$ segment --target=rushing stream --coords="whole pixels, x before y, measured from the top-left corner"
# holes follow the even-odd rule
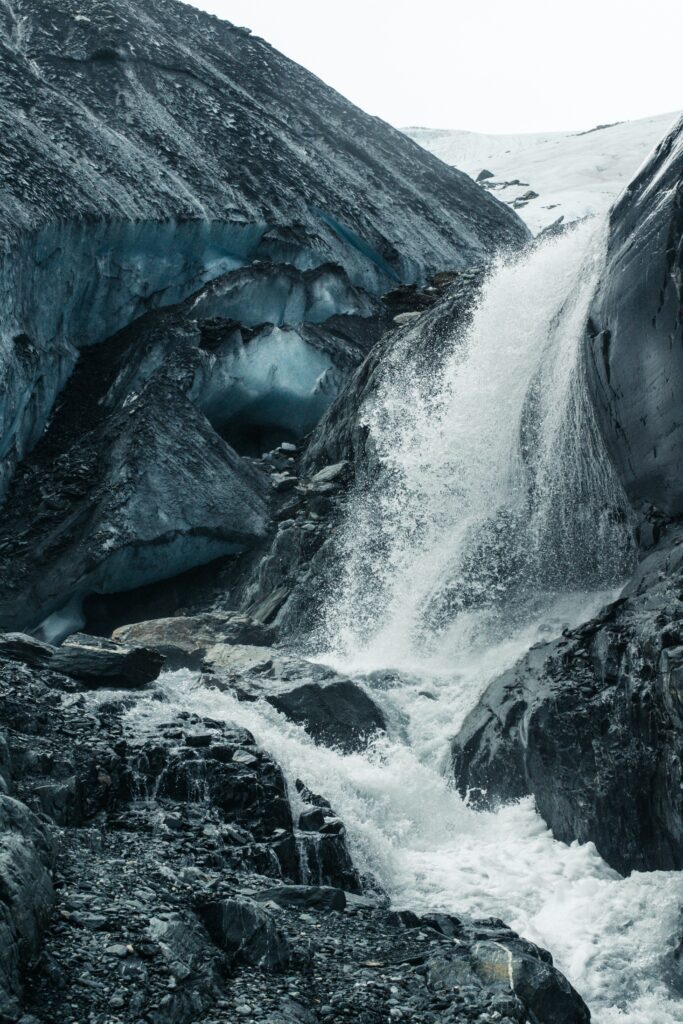
[[[601,860],[592,844],[568,846],[554,840],[528,800],[492,813],[474,813],[448,785],[448,741],[489,682],[534,644],[590,617],[617,592],[631,565],[626,504],[599,441],[581,377],[581,340],[589,303],[604,259],[602,226],[587,225],[534,251],[521,262],[500,265],[492,272],[470,326],[454,339],[440,371],[424,381],[400,348],[366,416],[377,461],[371,480],[357,482],[339,542],[340,569],[328,598],[317,656],[366,683],[387,713],[391,734],[365,753],[346,755],[320,747],[268,705],[244,703],[204,687],[195,673],[167,673],[160,681],[172,706],[239,722],[279,760],[291,781],[298,777],[327,797],[347,825],[357,865],[376,875],[397,906],[499,916],[520,933],[551,950],[557,964],[589,1003],[598,1024],[682,1024],[683,1006],[667,982],[680,932],[683,877],[676,873],[640,873],[623,880]],[[168,719],[170,705],[144,699],[130,715]]]

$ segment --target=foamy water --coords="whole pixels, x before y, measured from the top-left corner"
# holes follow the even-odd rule
[[[283,766],[295,803],[298,799],[293,784],[297,777],[329,799],[348,827],[353,858],[360,870],[373,872],[398,907],[500,917],[521,934],[551,951],[557,964],[587,1001],[598,1024],[682,1024],[683,1006],[666,984],[675,967],[673,955],[680,933],[680,908],[683,903],[683,875],[671,872],[637,873],[625,880],[606,865],[591,844],[567,844],[556,842],[528,799],[494,813],[477,813],[465,805],[440,769],[446,754],[450,699],[458,706],[461,681],[427,680],[440,694],[436,702],[420,695],[415,688],[372,693],[391,719],[414,711],[406,725],[410,737],[383,740],[370,753],[344,754],[315,744],[305,732],[264,703],[244,703],[202,685],[198,674],[185,671],[165,674],[158,683],[167,700],[143,698],[129,714],[129,726],[137,731],[164,721],[180,710],[236,722],[249,729]]]

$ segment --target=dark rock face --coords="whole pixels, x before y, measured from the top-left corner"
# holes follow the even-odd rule
[[[624,874],[634,870],[679,869],[683,866],[682,730],[683,630],[683,536],[674,529],[642,563],[622,599],[609,607],[596,619],[550,643],[536,646],[516,667],[492,683],[453,741],[453,764],[459,790],[481,807],[533,794],[540,812],[559,840],[593,841],[606,861]]]
[[[606,269],[593,303],[586,344],[589,379],[595,405],[606,442],[632,502],[641,510],[651,505],[670,517],[683,514],[683,425],[680,414],[683,397],[683,293],[681,283],[683,272],[683,122],[679,122],[628,187],[611,214]]]
[[[362,749],[373,735],[386,730],[386,723],[382,712],[361,687],[349,680],[339,680],[326,685],[312,683],[297,687],[285,693],[267,698],[271,704],[293,721],[303,725],[310,734],[320,743],[347,751]]]
[[[54,891],[50,872],[54,859],[54,844],[45,825],[21,803],[8,796],[0,794],[0,1019],[11,1022],[21,1016],[22,971],[28,960],[38,952],[40,941],[54,902]]]
[[[5,661],[15,661],[37,668],[47,668],[94,687],[142,687],[159,676],[164,659],[157,651],[142,647],[126,647],[120,644],[79,633],[71,635],[63,646],[58,648],[41,642],[23,634],[0,634],[0,665]]]
[[[291,956],[290,945],[285,935],[278,927],[272,915],[256,904],[242,900],[224,900],[204,904],[200,909],[199,914],[211,937],[218,947],[248,965],[272,971],[283,970],[288,966]]]

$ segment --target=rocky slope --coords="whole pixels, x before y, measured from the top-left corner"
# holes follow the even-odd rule
[[[584,1024],[591,1018],[583,1002],[552,965],[550,955],[518,937],[500,921],[393,912],[369,879],[365,896],[349,857],[344,826],[325,799],[309,791],[301,780],[289,794],[281,769],[244,728],[196,715],[165,713],[163,684],[152,691],[91,693],[83,683],[49,669],[30,668],[0,654],[0,779],[11,796],[0,796],[0,1020],[11,1022],[169,1022],[245,1020],[298,1024],[359,1020],[374,1024],[388,1019],[454,1024],[461,1021]],[[213,643],[207,651],[213,685],[223,688],[247,687],[250,670],[233,671],[242,649],[217,638],[258,627],[205,619],[174,633],[177,643]],[[290,659],[289,681],[320,668]],[[160,625],[150,624],[143,633],[160,638]],[[263,666],[253,677],[264,683]]]

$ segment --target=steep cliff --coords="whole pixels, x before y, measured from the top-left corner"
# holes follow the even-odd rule
[[[651,505],[666,515],[676,516],[683,513],[683,272],[683,119],[655,149],[650,159],[626,189],[611,213],[607,262],[592,308],[587,339],[588,375],[594,402],[607,444],[632,502],[642,510]]]

